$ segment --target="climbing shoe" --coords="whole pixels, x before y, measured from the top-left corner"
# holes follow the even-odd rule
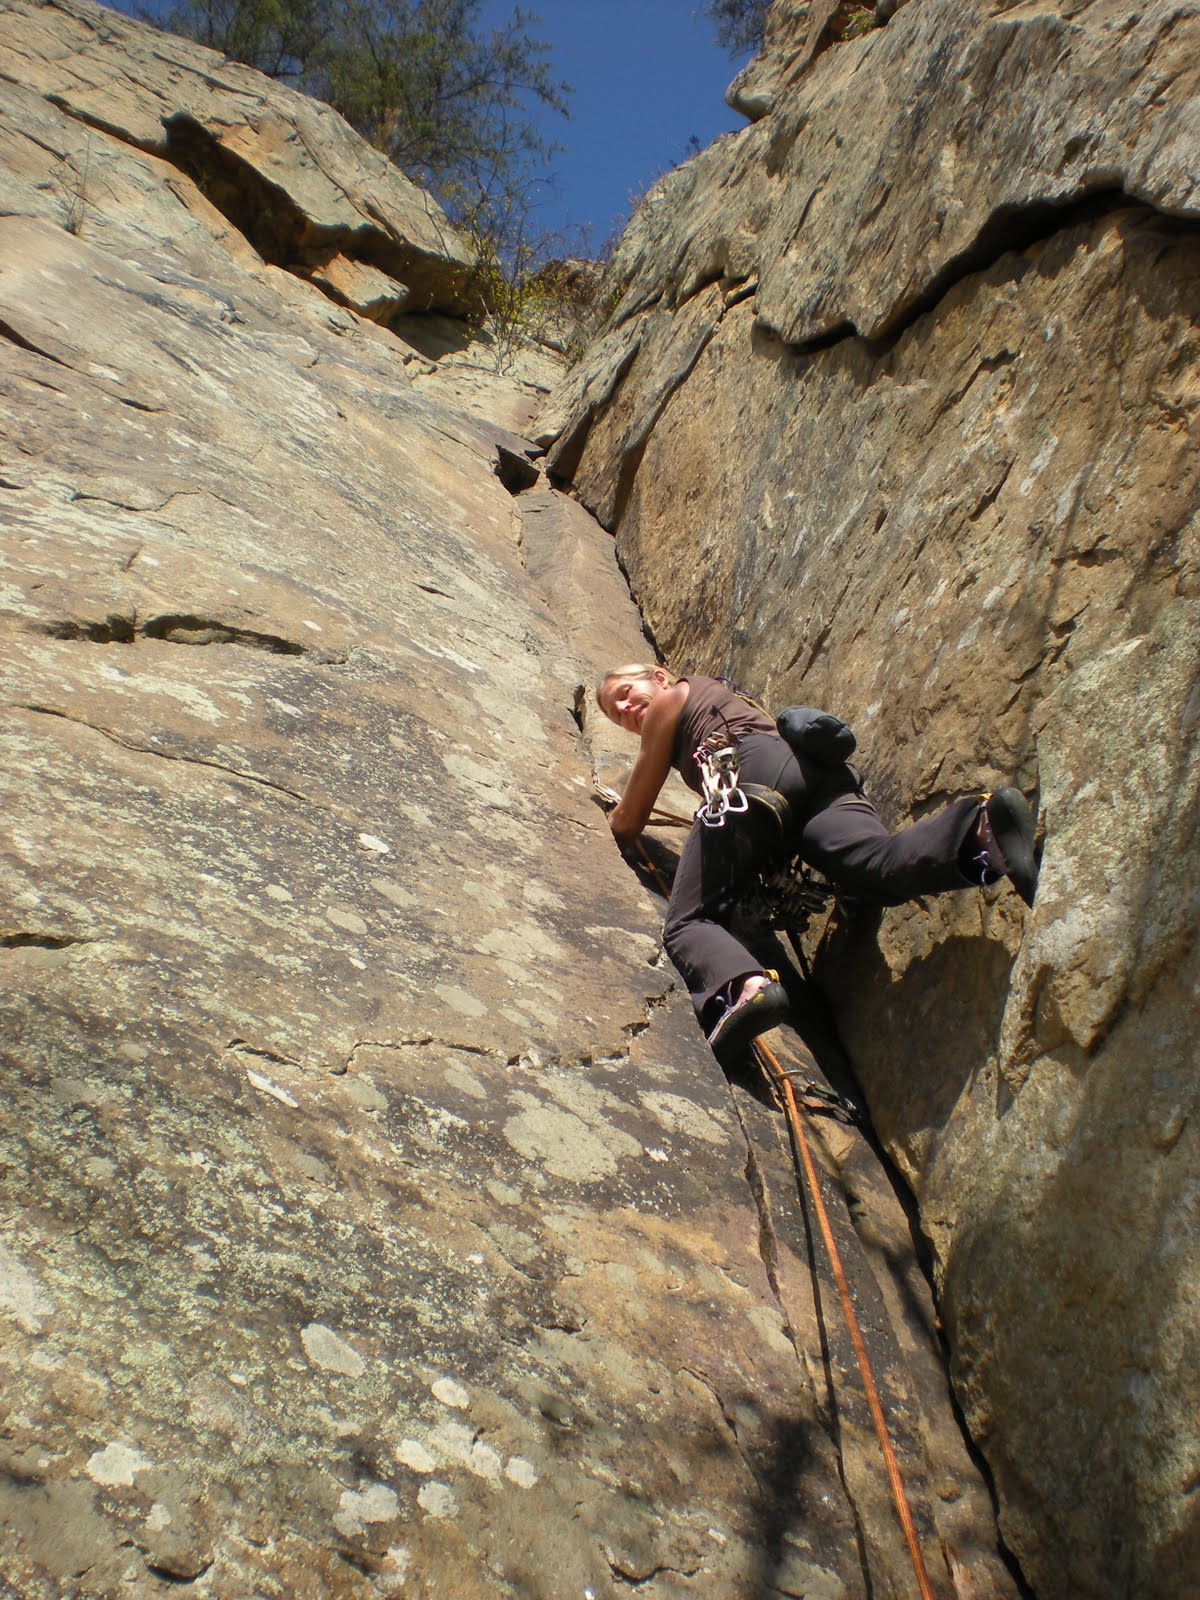
[[[1032,906],[1037,885],[1038,865],[1035,854],[1036,823],[1032,810],[1020,791],[1011,785],[984,797],[979,826],[980,859],[985,871],[1008,877],[1025,903]]]
[[[786,992],[773,971],[765,973],[771,981],[750,998],[730,1004],[728,1000],[723,1001],[725,1009],[707,1036],[709,1045],[719,1059],[723,1060],[746,1048],[758,1035],[776,1026],[786,1018],[789,1008]]]

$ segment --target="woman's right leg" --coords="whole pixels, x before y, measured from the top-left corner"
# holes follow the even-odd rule
[[[980,814],[980,801],[970,797],[955,801],[940,812],[891,835],[869,802],[860,794],[841,796],[814,814],[803,826],[799,842],[803,858],[830,877],[838,886],[886,904],[899,904],[916,896],[972,887],[972,881],[963,872],[961,862],[964,846]]]

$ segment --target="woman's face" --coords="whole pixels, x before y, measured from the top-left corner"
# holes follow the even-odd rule
[[[606,683],[601,695],[601,707],[607,717],[630,733],[640,733],[643,718],[650,703],[665,688],[665,674],[656,673],[648,678],[617,677]]]

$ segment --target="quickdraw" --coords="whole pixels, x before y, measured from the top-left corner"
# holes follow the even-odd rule
[[[699,770],[704,801],[695,814],[695,819],[712,828],[724,826],[727,815],[748,811],[748,800],[739,786],[740,769],[736,745],[724,734],[717,733],[709,736],[694,753]]]
[[[776,1078],[771,1079],[772,1085],[778,1093],[778,1085],[785,1080],[791,1084],[803,1109],[815,1114],[822,1114],[849,1125],[861,1125],[862,1115],[859,1107],[851,1099],[816,1081],[808,1073],[780,1067]]]

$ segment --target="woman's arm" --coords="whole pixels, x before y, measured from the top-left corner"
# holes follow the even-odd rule
[[[688,696],[688,682],[684,680],[663,689],[647,706],[640,732],[641,745],[638,756],[620,801],[609,817],[613,834],[621,845],[630,842],[642,831],[669,772],[678,723]]]

